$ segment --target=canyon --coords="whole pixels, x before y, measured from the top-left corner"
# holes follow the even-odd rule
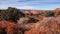
[[[24,10],[23,8],[23,10],[15,8],[9,7],[9,8],[4,10],[0,10],[0,33],[3,34],[60,34],[60,8],[56,8],[55,10]]]

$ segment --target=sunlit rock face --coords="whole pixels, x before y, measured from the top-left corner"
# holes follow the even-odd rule
[[[60,14],[60,8],[57,8],[53,11],[55,12],[55,16],[59,16]]]
[[[24,33],[26,32],[24,31],[28,31],[34,28],[34,25],[37,25],[35,23],[39,21],[39,20],[33,18],[23,17],[25,18],[20,18],[17,24],[18,28],[18,30],[21,30],[23,34]],[[32,20],[32,21],[31,22],[31,20]]]
[[[58,21],[59,20],[58,17],[55,17],[55,18],[54,17],[45,17],[44,19],[38,22],[33,24],[34,25],[34,28],[28,31],[25,32],[25,34],[60,34],[60,26],[59,23],[58,23],[59,21]],[[55,18],[57,18],[55,19]],[[57,19],[57,20],[56,20]],[[30,25],[31,25],[31,24]]]
[[[15,22],[5,21],[7,20],[1,20],[0,23],[0,34],[13,34],[17,33],[17,26],[16,28],[17,24],[16,26]]]
[[[8,34],[14,34],[15,33],[16,34],[17,33],[17,34],[21,34],[22,33],[22,34],[60,34],[60,21],[59,20],[60,20],[60,17],[44,17],[42,20],[38,21],[35,23],[33,21],[31,23],[28,22],[29,21],[29,18],[22,18],[20,20],[22,19],[23,21],[22,22],[20,21],[19,23],[16,24],[16,23],[13,22],[7,21],[6,20],[2,20],[0,21],[0,32],[8,33]],[[4,31],[3,31],[4,28]],[[24,23],[24,22],[26,22]],[[27,21],[27,22],[26,21]]]

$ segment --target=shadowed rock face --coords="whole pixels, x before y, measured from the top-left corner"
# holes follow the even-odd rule
[[[30,18],[30,20],[28,20],[28,23],[35,23],[39,21],[38,19]]]

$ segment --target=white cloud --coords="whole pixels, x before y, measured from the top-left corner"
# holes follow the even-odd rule
[[[0,5],[0,9],[7,9],[9,7],[15,7],[19,9],[34,9],[36,7],[30,6],[24,6],[26,5],[22,6],[19,6],[15,5],[17,6],[13,5]]]
[[[34,7],[32,6],[21,6],[16,8],[25,9],[34,9]]]
[[[10,7],[15,7],[19,9],[34,9],[36,7],[30,6],[7,6]]]
[[[4,7],[4,9],[11,6],[12,7],[16,7],[22,9],[35,9],[45,8],[48,7],[46,8],[50,7],[48,5],[54,4],[55,5],[56,3],[59,4],[60,2],[59,0],[0,0],[0,9],[3,9]],[[52,4],[49,4],[50,3]],[[36,7],[36,5],[37,5],[37,6]],[[57,6],[58,6],[59,5],[57,5]],[[39,7],[40,7],[41,8],[39,8]],[[55,7],[55,6],[54,6],[54,7]]]

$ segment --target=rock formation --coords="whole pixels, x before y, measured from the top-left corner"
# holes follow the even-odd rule
[[[60,9],[58,8],[54,10],[22,10],[22,12],[20,8],[20,10],[16,8],[9,7],[8,9],[4,10],[0,10],[0,34],[60,34]]]

